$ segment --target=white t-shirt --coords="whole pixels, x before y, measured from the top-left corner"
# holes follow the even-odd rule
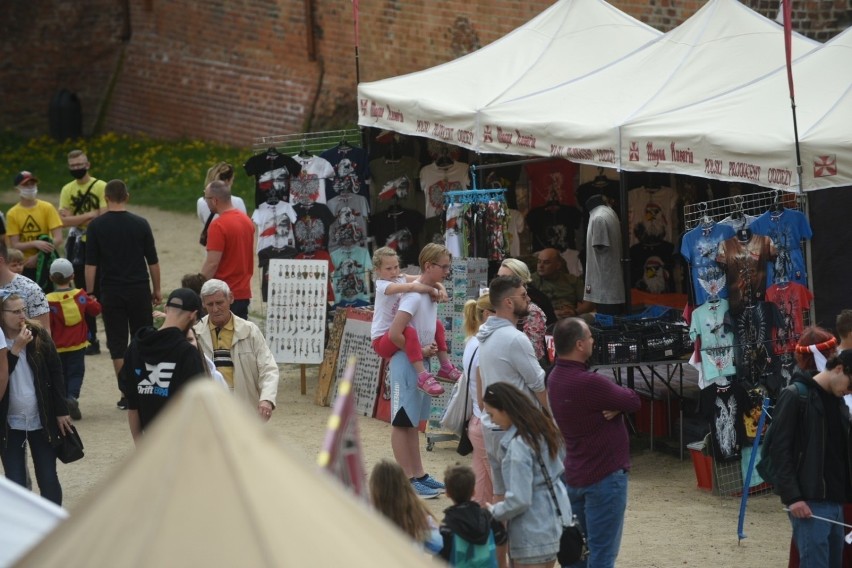
[[[399,293],[393,294],[387,294],[386,291],[389,285],[394,284],[404,284],[406,281],[406,276],[402,275],[395,280],[376,280],[375,285],[375,296],[374,311],[371,329],[371,339],[374,340],[380,338],[389,330],[400,303],[403,294]]]
[[[429,294],[425,294],[414,292],[403,294],[397,311],[402,311],[412,315],[411,324],[417,332],[421,346],[426,346],[435,342],[435,336],[437,316],[437,303],[433,301]]]
[[[318,156],[312,156],[308,158],[301,157],[297,154],[293,156],[294,160],[300,164],[302,169],[299,175],[291,180],[290,195],[290,203],[294,205],[300,203],[326,203],[325,183],[327,179],[332,179],[335,173],[334,169],[327,160]]]
[[[210,210],[204,198],[205,197],[200,197],[197,202],[197,214],[203,227],[205,225],[210,214]],[[245,204],[242,198],[232,195],[231,202],[233,207],[241,211],[247,215],[247,212]],[[218,218],[218,215],[214,215],[214,219]]]
[[[26,357],[28,347],[25,346],[18,355],[19,359],[14,370],[9,377],[9,404],[7,418],[7,423],[10,428],[18,430],[29,431],[41,430],[43,426],[39,415],[37,395],[33,373]],[[4,338],[4,346],[13,340]]]
[[[257,227],[257,252],[269,247],[280,249],[287,247],[295,247],[293,228],[298,216],[291,204],[281,201],[275,204],[263,203],[256,209],[251,218]],[[289,223],[284,220],[289,220]]]

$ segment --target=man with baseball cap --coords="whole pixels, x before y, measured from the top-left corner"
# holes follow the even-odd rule
[[[63,241],[62,229],[63,223],[56,208],[49,202],[38,199],[38,180],[30,171],[21,171],[14,177],[14,184],[19,196],[19,202],[8,211],[7,232],[10,247],[20,249],[24,254],[24,270],[23,275],[35,281],[45,290],[50,291],[48,267]]]
[[[147,325],[137,332],[126,353],[121,374],[122,389],[127,398],[129,412],[128,418],[131,434],[137,443],[146,428],[168,402],[190,380],[205,373],[205,364],[199,351],[186,340],[188,329],[196,322],[201,305],[199,295],[187,288],[178,288],[169,295],[165,309],[165,320],[159,330]]]

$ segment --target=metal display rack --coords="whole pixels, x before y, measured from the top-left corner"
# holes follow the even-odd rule
[[[293,155],[305,150],[318,155],[344,140],[351,146],[361,147],[362,142],[360,129],[351,129],[279,135],[262,136],[254,139],[252,150],[256,153],[274,147],[284,155]]]
[[[775,190],[746,195],[739,195],[684,205],[684,223],[686,231],[691,230],[707,218],[715,222],[721,221],[728,216],[738,212],[744,214],[758,216],[768,210],[774,205],[779,203],[788,209],[801,210],[804,197],[797,194]]]

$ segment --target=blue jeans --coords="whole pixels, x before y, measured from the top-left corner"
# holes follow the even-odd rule
[[[62,366],[66,389],[66,398],[70,398],[79,399],[85,372],[85,348],[72,351],[60,352],[59,355]]]
[[[2,453],[2,460],[6,478],[24,487],[27,487],[27,472],[25,458],[25,444],[29,443],[33,461],[35,473],[41,496],[61,506],[62,500],[62,491],[57,474],[56,463],[56,451],[49,442],[43,429],[31,431],[16,430],[9,428],[5,449]]]
[[[800,561],[800,568],[833,568],[841,566],[844,546],[844,527],[826,521],[811,518],[807,519],[801,519],[795,518],[788,514],[792,525],[794,539],[798,548]],[[843,504],[821,501],[806,501],[813,515],[844,523]]]
[[[574,568],[584,568],[588,566],[595,568],[614,568],[621,543],[627,499],[628,475],[624,470],[619,469],[596,483],[583,487],[572,487],[566,483],[566,487],[573,511],[585,531],[590,554],[585,561],[574,564]]]

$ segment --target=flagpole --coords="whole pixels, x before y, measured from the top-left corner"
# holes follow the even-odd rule
[[[356,94],[357,92],[357,86],[360,85],[360,62],[359,47],[360,41],[359,18],[359,0],[352,0],[353,8],[354,36],[355,72],[356,70]],[[367,136],[367,132],[365,128],[360,128],[361,136],[361,143],[362,147],[366,152],[368,139]],[[356,112],[358,107],[357,94],[356,96]]]
[[[800,196],[803,195],[803,185],[802,178],[803,170],[801,158],[800,147],[798,132],[797,118],[792,69],[792,0],[782,0],[784,21],[784,36],[787,73],[794,132],[796,159],[796,166],[798,178],[798,192]]]

